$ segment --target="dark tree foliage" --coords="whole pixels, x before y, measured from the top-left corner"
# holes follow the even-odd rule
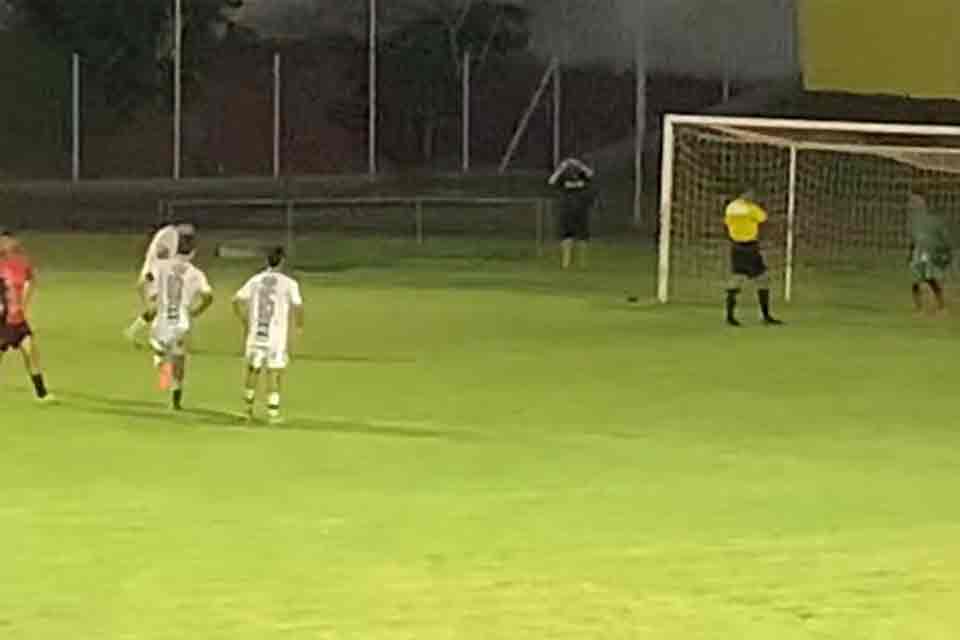
[[[432,3],[416,4],[401,24],[389,26],[379,44],[378,68],[380,89],[381,125],[386,135],[395,130],[399,139],[405,139],[408,143],[397,145],[404,157],[415,153],[418,160],[433,161],[438,130],[446,119],[459,116],[464,53],[471,53],[473,74],[492,69],[509,54],[526,49],[530,40],[530,14],[526,9],[507,1],[489,0],[473,0],[469,2],[453,2],[438,0]],[[327,115],[344,126],[359,129],[366,125],[366,66],[361,57],[366,43],[355,40],[352,46],[356,63],[345,75],[349,86],[348,97],[332,106]]]
[[[31,31],[65,56],[75,52],[82,55],[86,78],[97,87],[110,107],[120,111],[128,111],[148,100],[168,91],[170,62],[173,42],[172,29],[173,0],[9,0],[15,26]],[[244,0],[183,0],[184,31],[184,69],[189,79],[191,71],[197,69],[203,58],[217,38],[218,29],[228,24],[228,10],[239,8]]]

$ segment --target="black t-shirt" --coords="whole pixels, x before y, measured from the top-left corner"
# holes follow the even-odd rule
[[[582,172],[575,170],[570,170],[561,175],[557,181],[555,187],[559,193],[561,208],[566,211],[588,211],[593,205],[597,196],[592,180]]]

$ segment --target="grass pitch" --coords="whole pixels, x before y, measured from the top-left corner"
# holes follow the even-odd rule
[[[15,639],[512,639],[948,639],[960,630],[960,433],[955,402],[960,325],[954,320],[915,320],[904,297],[882,307],[780,305],[789,326],[728,331],[716,306],[627,305],[626,294],[650,291],[652,258],[632,247],[598,246],[589,272],[558,274],[552,260],[532,260],[506,246],[493,252],[458,241],[431,245],[427,257],[390,241],[316,239],[321,271],[303,276],[309,323],[284,395],[288,425],[245,427],[232,416],[240,407],[240,334],[230,316],[228,298],[255,265],[221,264],[202,256],[220,299],[197,328],[183,415],[171,415],[157,392],[147,356],[124,345],[118,333],[135,311],[133,280],[140,239],[102,236],[27,236],[43,270],[34,322],[59,406],[35,406],[17,357],[7,357],[0,371],[0,637]]]

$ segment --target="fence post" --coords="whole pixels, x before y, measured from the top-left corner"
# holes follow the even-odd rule
[[[287,252],[292,262],[295,255],[294,228],[295,205],[293,199],[287,199],[285,211],[286,237]]]
[[[72,177],[73,182],[78,182],[81,174],[81,134],[80,130],[81,122],[81,76],[80,57],[78,53],[74,53],[72,57]]]
[[[423,201],[418,197],[415,201],[415,217],[416,233],[417,245],[424,245],[424,232],[423,225],[424,227],[423,214]]]
[[[537,255],[539,257],[543,257],[544,253],[544,203],[543,199],[538,199],[536,206],[536,233]]]

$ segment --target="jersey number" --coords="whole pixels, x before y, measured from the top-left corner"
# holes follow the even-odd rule
[[[169,275],[166,282],[167,298],[166,319],[171,322],[177,322],[180,320],[184,283],[182,277],[174,273]]]
[[[257,339],[266,340],[269,338],[270,328],[276,309],[276,292],[277,282],[276,278],[268,277],[263,279],[257,295],[256,334]]]

